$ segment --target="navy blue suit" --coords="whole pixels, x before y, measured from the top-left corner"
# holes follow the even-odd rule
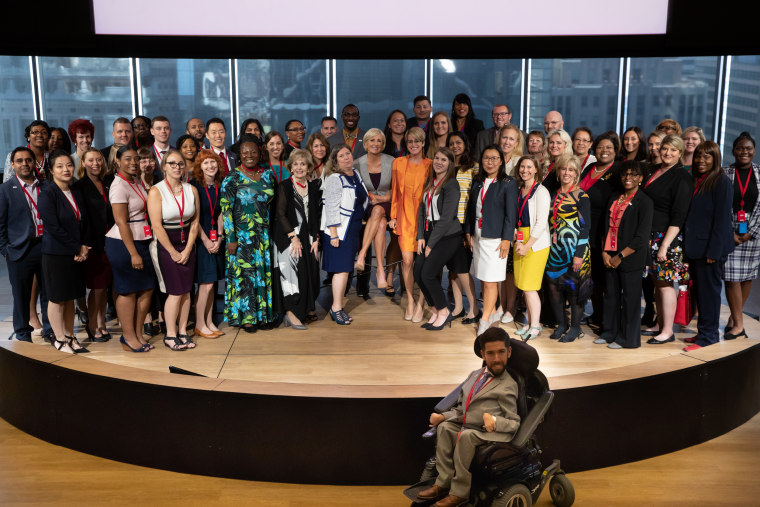
[[[76,188],[71,188],[72,195],[77,205],[80,215],[80,220],[76,219],[75,212],[67,198],[56,184],[53,183],[44,187],[41,193],[38,202],[39,211],[44,223],[45,233],[42,239],[42,254],[76,257],[79,253],[82,245],[91,244],[90,237],[86,237],[87,225],[87,219],[85,201],[80,191]]]
[[[485,195],[482,210],[483,221],[481,235],[485,238],[497,238],[504,240],[513,241],[515,226],[517,219],[517,209],[518,189],[514,178],[508,177],[504,180],[491,183]],[[475,179],[470,190],[470,196],[467,209],[465,227],[465,232],[473,236],[477,227],[476,212],[476,201],[483,186],[483,180]]]
[[[697,345],[706,346],[719,341],[719,319],[723,270],[723,265],[727,257],[734,249],[732,218],[733,187],[729,179],[721,172],[713,187],[707,192],[697,192],[693,198],[684,225],[684,239],[685,255],[689,262],[690,275],[693,281],[693,294],[696,298],[699,311]],[[707,263],[707,258],[716,262]]]
[[[17,339],[30,342],[33,329],[29,324],[31,295],[34,276],[38,279],[43,328],[43,334],[46,335],[52,332],[47,316],[47,300],[45,288],[42,282],[41,253],[41,238],[36,238],[36,228],[31,213],[30,206],[18,179],[14,176],[0,186],[0,250],[7,263],[13,299],[13,325]],[[40,189],[44,188],[46,182],[42,181]]]

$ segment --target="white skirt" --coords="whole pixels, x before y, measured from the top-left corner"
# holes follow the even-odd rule
[[[473,258],[470,271],[470,274],[482,282],[500,282],[505,281],[508,257],[501,259],[499,256],[499,246],[501,242],[501,238],[481,238],[481,229],[476,227],[474,236],[472,237],[473,247]]]

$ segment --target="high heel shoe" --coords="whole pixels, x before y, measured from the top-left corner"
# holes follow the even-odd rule
[[[283,320],[284,320],[285,327],[290,327],[295,330],[308,330],[307,326],[302,323],[300,324],[294,324],[291,320],[286,314]]]
[[[412,318],[412,322],[414,323],[418,323],[422,321],[424,317],[424,308],[420,313],[418,318],[416,313],[413,314]]]
[[[479,322],[481,317],[482,317],[482,311],[480,311],[472,318],[464,318],[461,322],[466,325],[477,323]]]
[[[553,340],[557,340],[561,338],[567,331],[568,329],[569,328],[563,325],[558,325],[556,329],[552,332],[549,338]]]
[[[461,311],[459,313],[455,314],[452,315],[452,320],[460,318],[465,316],[466,313],[464,307],[463,307]]]
[[[365,267],[365,262],[361,262],[358,260],[357,260],[354,265],[354,269],[359,273],[361,273],[364,271]]]
[[[436,326],[431,323],[427,330],[432,331],[437,331],[441,330],[448,325],[449,329],[451,327],[452,315],[450,312],[449,314],[445,320],[440,326]]]
[[[96,337],[89,328],[89,326],[84,326],[87,335],[90,342],[99,343],[107,342],[110,337],[110,336],[103,335],[99,336]]]
[[[350,325],[351,321],[346,317],[348,317],[343,310],[334,311],[330,307],[330,316],[337,324],[342,325]]]
[[[522,336],[522,340],[524,341],[528,341],[536,338],[541,334],[542,330],[542,326],[531,326]]]
[[[67,336],[64,338],[68,339],[70,348],[74,351],[75,354],[89,353],[90,351],[81,345],[77,338],[73,336]]]
[[[140,353],[147,352],[151,349],[148,348],[147,349],[145,345],[142,345],[137,348],[136,349],[131,347],[126,341],[124,336],[123,335],[120,337],[120,341],[122,348],[126,351],[130,351],[134,353]]]
[[[526,333],[531,329],[529,326],[526,326],[522,328],[515,331],[515,335],[520,336],[524,335]]]
[[[65,353],[74,354],[76,353],[71,346],[68,340],[61,341],[54,337],[51,343],[57,350]]]
[[[584,332],[579,328],[573,327],[558,340],[562,343],[567,343],[572,342],[584,336]]]

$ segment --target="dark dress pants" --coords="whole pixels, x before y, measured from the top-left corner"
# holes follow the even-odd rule
[[[705,257],[700,259],[690,259],[689,264],[690,277],[693,281],[692,290],[692,295],[696,300],[699,311],[697,327],[698,333],[696,344],[702,346],[710,345],[719,342],[719,324],[723,270],[723,263],[725,259],[708,264]]]
[[[41,243],[40,239],[34,239],[32,244],[24,256],[14,262],[6,258],[13,301],[13,326],[17,339],[30,342],[33,329],[29,324],[30,316],[30,307],[33,281],[35,274],[38,281],[43,328],[42,335],[48,335],[52,330],[47,317],[47,307],[48,303],[44,286],[42,282]]]
[[[625,348],[638,348],[641,344],[640,328],[641,324],[641,306],[642,270],[623,272],[618,269],[605,268],[604,276],[605,286],[603,337],[610,343],[614,341]]]
[[[437,309],[435,310],[441,310],[447,307],[447,300],[441,282],[441,275],[443,268],[450,259],[456,254],[458,244],[461,243],[461,235],[455,235],[440,240],[431,251],[429,256],[425,257],[424,252],[416,256],[413,272],[414,274],[414,279],[420,288],[428,305]]]

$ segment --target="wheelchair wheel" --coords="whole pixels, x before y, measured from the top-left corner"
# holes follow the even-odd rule
[[[557,507],[569,507],[573,505],[575,497],[575,493],[574,488],[570,480],[563,474],[558,474],[553,476],[550,482],[549,487],[550,494],[553,502]]]
[[[531,494],[528,488],[522,484],[514,484],[507,489],[503,495],[494,499],[491,504],[491,507],[532,507],[533,503]]]

